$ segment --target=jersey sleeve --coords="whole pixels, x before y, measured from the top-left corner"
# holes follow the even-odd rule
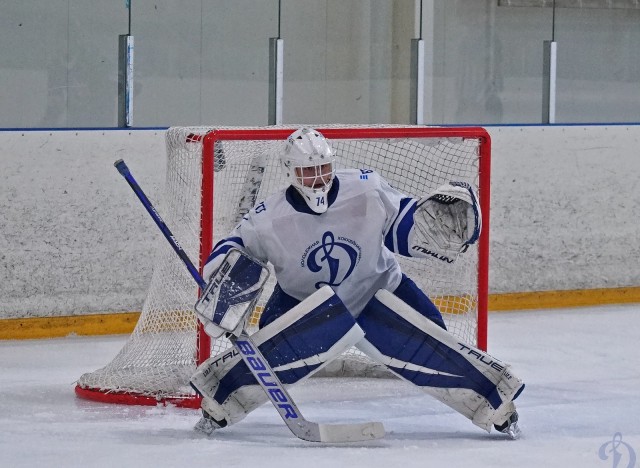
[[[256,213],[255,208],[250,211],[232,231],[224,238],[217,242],[207,260],[203,269],[203,278],[208,279],[212,273],[216,271],[228,251],[233,248],[240,250],[261,261],[265,261],[264,254],[261,248],[258,236],[255,217]]]
[[[387,213],[387,221],[384,233],[384,245],[391,251],[403,256],[412,256],[409,247],[408,239],[414,226],[414,219],[413,217],[416,207],[417,200],[402,193],[395,189],[381,177],[380,182],[379,194]]]

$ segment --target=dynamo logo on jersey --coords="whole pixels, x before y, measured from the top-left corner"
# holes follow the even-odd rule
[[[322,242],[316,242],[309,247],[305,253],[307,268],[314,273],[324,272],[328,277],[326,281],[319,281],[315,283],[316,290],[326,285],[331,286],[338,286],[350,276],[360,259],[360,247],[354,240],[344,237],[339,236],[336,238],[332,232],[328,231],[323,234]],[[302,263],[304,264],[305,259],[303,256]]]

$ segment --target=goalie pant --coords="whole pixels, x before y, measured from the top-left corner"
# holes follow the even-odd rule
[[[420,314],[412,307],[388,291],[380,290],[365,308],[356,321],[329,287],[324,287],[253,335],[256,344],[284,384],[292,384],[312,375],[354,344],[373,359],[383,364],[399,377],[421,387],[424,391],[468,418],[476,425],[488,431],[493,425],[503,423],[515,410],[513,402],[525,385],[511,371],[509,366],[478,349],[461,341]],[[242,360],[232,349],[208,360],[199,367],[191,381],[193,388],[203,396],[203,408],[221,427],[238,422],[254,409],[266,402],[268,398]]]

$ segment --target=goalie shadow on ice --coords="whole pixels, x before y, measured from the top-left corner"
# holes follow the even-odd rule
[[[302,127],[288,137],[281,152],[281,164],[289,186],[257,203],[231,232],[214,246],[202,273],[209,282],[195,308],[208,334],[217,339],[226,334],[237,351],[228,350],[200,364],[190,383],[201,397],[203,416],[195,428],[210,433],[241,421],[248,413],[270,400],[287,424],[300,416],[283,385],[292,385],[315,374],[353,345],[397,376],[417,386],[488,432],[493,428],[514,438],[518,437],[518,415],[513,402],[525,386],[508,365],[450,333],[436,304],[401,269],[396,255],[452,263],[480,238],[482,215],[475,190],[469,182],[451,182],[420,198],[404,195],[371,169],[335,169],[336,157],[328,140],[317,130]],[[258,265],[272,264],[277,281],[260,317],[259,330],[248,339],[242,328],[254,302],[233,299],[263,289],[233,274],[236,260],[230,260],[229,252],[242,251],[240,258]],[[383,436],[381,423],[368,423],[358,426],[356,437],[353,425],[329,425],[305,440],[332,441],[364,440]]]

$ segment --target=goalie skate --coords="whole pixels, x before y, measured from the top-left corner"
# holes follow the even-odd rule
[[[202,404],[203,402],[202,412],[202,416],[199,420],[194,427],[194,431],[195,430],[209,436],[216,430],[227,426],[227,421],[223,419],[224,420],[217,420],[205,409],[207,400],[208,399],[204,398]]]
[[[221,427],[218,425],[206,415],[206,414],[203,410],[203,415],[200,419],[195,425],[194,430],[208,436],[210,436],[215,430]]]
[[[514,410],[505,421],[501,424],[495,424],[494,426],[497,431],[508,435],[511,439],[516,440],[521,436],[521,430],[518,425],[518,414],[514,407]]]

